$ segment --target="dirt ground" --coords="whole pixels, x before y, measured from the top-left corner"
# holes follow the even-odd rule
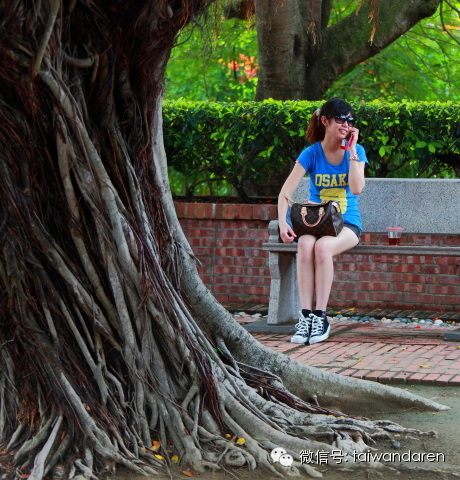
[[[378,448],[378,452],[400,453],[402,458],[410,453],[415,461],[409,462],[381,462],[390,467],[397,467],[401,472],[389,471],[378,472],[365,469],[349,471],[340,471],[322,466],[316,468],[322,473],[325,480],[367,480],[371,479],[388,480],[448,480],[456,478],[460,479],[460,387],[431,387],[419,385],[401,387],[421,396],[432,399],[440,403],[450,406],[452,410],[441,412],[420,412],[416,410],[405,411],[396,414],[376,412],[368,416],[373,419],[385,419],[393,421],[407,428],[414,428],[425,432],[436,431],[438,436],[423,436],[416,439],[395,436],[393,440],[400,443],[400,448],[396,450],[392,445],[392,441],[386,440],[374,446]],[[195,480],[271,480],[275,478],[272,474],[261,468],[249,473],[245,467],[225,472],[208,472],[204,473],[190,472]],[[183,480],[189,477],[181,472],[187,468],[179,466],[169,473],[163,472],[153,478],[160,480]],[[146,478],[121,470],[110,480],[142,480]],[[418,461],[420,454],[430,452],[437,453],[438,462]],[[300,477],[284,477],[289,478],[307,479],[312,477],[302,473]]]

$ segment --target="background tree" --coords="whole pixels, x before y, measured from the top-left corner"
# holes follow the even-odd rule
[[[416,101],[454,101],[460,99],[458,86],[460,75],[457,59],[460,39],[460,4],[448,1],[440,3],[435,14],[420,21],[383,50],[338,76],[332,85],[320,99],[339,96],[350,101],[370,101],[376,99],[391,101],[411,100]],[[249,101],[254,99],[258,78],[259,63],[255,19],[252,15],[253,9],[249,2],[230,2],[229,7],[225,8],[225,3],[204,21],[200,20],[198,29],[196,23],[183,31],[173,51],[167,70],[166,99],[185,98],[189,100],[234,101],[238,100]],[[334,0],[330,11],[328,28],[355,14],[359,1]],[[378,2],[379,10],[391,8],[391,4],[387,2]],[[247,77],[247,59],[251,59],[251,71],[257,74]],[[338,42],[345,44],[349,41],[339,35]],[[266,47],[276,49],[276,44],[271,41]],[[187,61],[188,69],[182,68],[183,61]],[[231,6],[233,15],[226,14]]]
[[[260,68],[256,99],[272,98],[280,100],[291,100],[300,99],[313,100],[320,99],[331,86],[338,76],[378,53],[393,42],[421,20],[434,14],[442,0],[418,0],[414,1],[398,0],[384,4],[377,0],[359,3],[357,9],[330,27],[329,22],[333,4],[332,0],[294,0],[290,2],[269,2],[265,0],[254,0],[258,34],[259,58]]]
[[[393,407],[446,408],[403,391],[316,371],[258,344],[212,297],[197,276],[193,254],[178,224],[169,190],[161,127],[161,100],[165,67],[177,31],[207,6],[207,0],[155,1],[70,1],[0,0],[0,417],[1,467],[9,478],[41,479],[57,468],[69,479],[80,473],[86,478],[120,464],[145,475],[169,462],[169,449],[193,469],[219,468],[223,465],[264,465],[274,473],[268,453],[276,444],[298,453],[302,448],[356,450],[398,426],[345,415],[330,408],[341,408],[353,415]],[[343,443],[351,431],[359,432],[354,441]],[[158,457],[150,449],[153,440],[159,443]],[[235,436],[246,439],[244,447],[234,443]]]

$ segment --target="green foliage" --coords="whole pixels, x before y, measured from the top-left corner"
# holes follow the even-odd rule
[[[370,162],[367,172],[369,176],[382,177],[453,177],[455,172],[460,173],[460,104],[451,102],[441,103],[414,102],[386,103],[376,101],[366,104],[356,105],[355,109],[360,123],[360,142],[364,147]]]
[[[246,202],[245,183],[265,181],[271,173],[282,170],[286,162],[293,162],[308,144],[305,138],[305,129],[311,115],[322,102],[291,101],[287,102],[276,101],[223,103],[193,102],[181,101],[164,103],[164,136],[169,165],[186,180],[185,191],[189,198],[198,193],[196,188],[204,183],[222,182],[213,193],[218,195],[223,181],[231,185]],[[357,127],[361,130],[359,142],[364,146],[369,160],[367,176],[382,177],[390,176],[403,177],[412,177],[454,176],[455,170],[460,177],[460,103],[429,103],[386,103],[375,101],[370,103],[358,103],[353,105],[358,121]],[[182,193],[184,189],[176,189],[173,193]]]
[[[193,25],[185,29],[179,37],[178,43],[173,50],[166,72],[166,81],[165,98],[170,100],[182,98],[195,101],[245,101],[254,99],[257,82],[257,43],[255,26],[248,22],[235,19],[225,21],[221,20],[204,26]]]
[[[222,103],[191,102],[181,101],[164,103],[164,136],[169,165],[189,180],[185,188],[187,196],[192,198],[195,187],[204,181],[209,182],[224,180],[233,187],[241,198],[247,200],[244,187],[245,182],[264,181],[271,172],[282,169],[283,162],[296,158],[297,154],[306,146],[304,135],[305,123],[314,106],[306,102],[281,102],[277,101]]]
[[[369,101],[376,99],[395,102],[407,99],[414,101],[460,101],[460,65],[458,60],[460,45],[460,2],[451,2],[452,9],[443,4],[436,14],[429,18],[423,20],[377,55],[372,57],[340,76],[326,94],[327,99],[338,96],[349,101]],[[349,10],[336,12],[335,21],[350,13]]]
[[[460,37],[460,2],[450,0],[443,3],[443,10],[439,9],[435,15],[422,21],[381,52],[341,75],[326,94],[326,98],[337,96],[352,101],[371,101],[375,99],[390,101],[400,101],[407,99],[414,101],[460,101],[460,64],[458,60]],[[182,32],[167,67],[166,98],[172,100],[183,98],[196,101],[250,101],[254,99],[257,82],[257,43],[255,26],[251,22],[236,19],[224,20],[221,1],[208,19],[201,19],[201,26],[194,23]],[[334,0],[330,22],[331,26],[354,12],[359,4],[359,0]],[[391,2],[381,0],[379,8],[392,8]]]

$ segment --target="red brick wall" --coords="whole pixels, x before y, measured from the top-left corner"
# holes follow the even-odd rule
[[[460,311],[460,257],[450,257],[419,255],[365,255],[346,253],[339,256],[335,265],[335,275],[329,305],[336,308],[343,305],[367,308],[414,309],[456,311]],[[403,234],[401,245],[417,244],[422,245],[460,246],[460,236],[444,235],[427,235]],[[385,244],[387,240],[386,234],[363,234],[363,243]]]
[[[176,203],[176,209],[182,227],[195,254],[202,264],[198,268],[201,278],[220,303],[254,303],[269,304],[270,276],[268,265],[268,253],[262,250],[262,243],[268,241],[268,223],[278,215],[276,205],[259,205]]]
[[[268,223],[277,216],[276,205],[247,205],[225,204],[176,203],[176,209],[182,227],[195,254],[202,264],[198,269],[202,279],[220,303],[254,303],[269,304],[270,275],[268,264],[268,252],[262,251],[262,243],[268,242]],[[460,311],[460,257],[415,256],[403,255],[362,255],[345,253],[337,258],[335,265],[335,276],[329,303],[329,307],[341,307],[442,310],[451,311]],[[402,244],[437,245],[447,245],[460,246],[460,235],[421,235],[403,234]],[[386,235],[365,233],[362,238],[365,243],[387,243]]]

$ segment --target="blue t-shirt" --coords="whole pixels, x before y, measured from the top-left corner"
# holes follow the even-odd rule
[[[357,226],[362,230],[362,223],[359,208],[359,202],[358,195],[352,194],[348,185],[349,159],[350,155],[348,151],[344,151],[344,157],[342,161],[339,165],[333,165],[329,163],[325,156],[320,142],[317,142],[301,152],[297,161],[308,172],[310,180],[309,191],[309,200],[313,202],[326,202],[330,200],[338,201],[344,218],[344,222]],[[361,145],[357,144],[356,149],[359,158],[359,162],[368,162],[364,149]]]

